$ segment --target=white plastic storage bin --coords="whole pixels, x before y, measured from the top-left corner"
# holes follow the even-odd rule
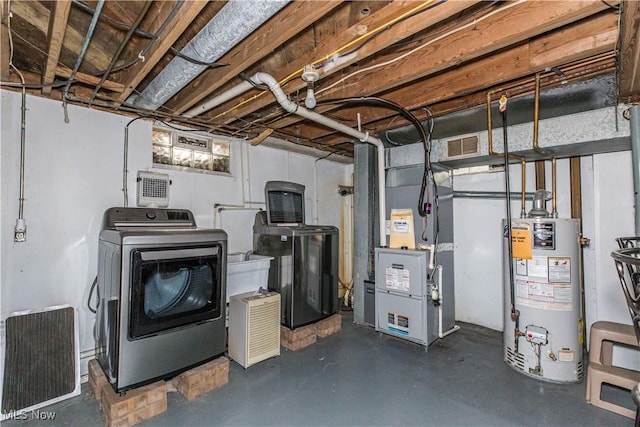
[[[233,253],[227,255],[227,292],[226,301],[228,304],[231,296],[253,291],[257,291],[261,287],[267,290],[268,284],[268,278],[270,263],[273,257],[252,254],[248,255],[248,260],[246,253]]]

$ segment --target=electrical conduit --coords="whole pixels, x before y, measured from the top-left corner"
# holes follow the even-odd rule
[[[69,123],[69,120],[66,107],[67,99],[69,93],[69,89],[83,61],[95,29],[98,23],[105,0],[99,0],[93,16],[84,41],[74,67],[66,85],[63,91],[63,105],[65,116],[65,123]]]

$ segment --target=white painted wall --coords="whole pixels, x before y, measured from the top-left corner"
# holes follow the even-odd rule
[[[631,155],[629,151],[581,157],[583,228],[583,235],[591,240],[591,245],[584,250],[585,291],[585,317],[587,329],[597,320],[607,320],[630,324],[630,319],[610,253],[617,248],[615,237],[634,235],[634,217]],[[456,319],[503,331],[504,296],[502,272],[502,249],[501,220],[506,217],[506,203],[502,200],[455,199],[454,204]],[[500,172],[459,176],[454,178],[454,191],[504,191],[504,174]],[[569,160],[557,160],[557,173],[558,213],[561,218],[570,218]],[[637,353],[617,349],[614,360],[626,366],[640,368]],[[512,165],[510,175],[511,191],[521,191],[520,165]],[[534,165],[530,163],[527,167],[527,191],[534,191],[535,185]],[[520,213],[520,200],[512,201],[512,216],[517,217]],[[550,165],[547,161],[547,189],[551,189]],[[531,202],[527,201],[526,211],[531,210]],[[546,207],[551,210],[550,201]]]
[[[80,347],[82,351],[93,349],[93,314],[87,310],[86,300],[97,269],[97,247],[103,212],[111,206],[123,206],[122,179],[124,128],[131,118],[69,105],[70,124],[64,124],[61,103],[35,97],[27,96],[25,207],[24,214],[27,226],[27,243],[13,243],[13,230],[18,213],[20,138],[20,94],[1,90],[1,195],[0,272],[2,281],[0,307],[2,320],[17,310],[37,309],[59,304],[69,304],[79,309]],[[328,160],[318,161],[313,157],[261,146],[252,147],[246,142],[235,140],[231,147],[231,176],[194,173],[163,169],[154,170],[171,175],[172,182],[170,207],[191,209],[200,227],[214,227],[214,204],[243,205],[243,201],[264,202],[263,184],[268,180],[280,179],[298,182],[306,186],[307,212],[308,223],[316,219],[323,224],[340,226],[344,200],[337,194],[337,185],[351,183],[351,167]],[[129,206],[135,206],[136,190],[135,185],[136,171],[152,168],[151,137],[152,123],[138,119],[129,128]],[[244,252],[252,249],[252,228],[255,211],[225,211],[215,215],[216,226],[224,228],[229,236],[229,252]]]
[[[506,217],[506,204],[504,199],[471,199],[455,198],[454,203],[454,250],[456,306],[456,319],[488,327],[497,330],[503,330],[503,320],[502,243],[502,219]],[[454,191],[505,191],[504,172],[473,174],[454,177]],[[560,217],[570,217],[569,180],[569,160],[557,160],[557,186],[558,194],[557,207]],[[521,166],[513,163],[510,167],[510,183],[511,191],[519,192],[521,188]],[[526,179],[526,191],[531,192],[535,191],[535,176],[534,163],[527,164]],[[512,217],[519,218],[521,210],[521,199],[513,199],[511,203]],[[547,163],[546,186],[551,190],[551,166]],[[527,213],[532,207],[529,200],[525,209]],[[551,211],[551,201],[547,209]]]
[[[592,240],[584,252],[585,274],[585,300],[586,324],[589,328],[595,321],[604,320],[632,324],[614,264],[610,254],[618,248],[615,238],[635,235],[632,165],[631,152],[625,152],[604,154],[593,157],[591,162],[586,162],[582,165],[583,175],[587,177],[588,181],[583,178],[583,189],[593,189],[589,199],[593,208],[589,216],[584,216],[583,233]],[[629,349],[614,347],[614,363],[640,370],[640,353]],[[585,168],[592,173],[585,173]]]

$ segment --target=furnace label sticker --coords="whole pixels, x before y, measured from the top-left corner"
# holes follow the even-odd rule
[[[410,289],[410,274],[409,270],[405,269],[398,269],[391,267],[386,267],[385,272],[385,282],[386,288],[391,289],[399,290],[408,292]]]
[[[548,267],[549,281],[559,283],[571,283],[571,257],[548,257]]]

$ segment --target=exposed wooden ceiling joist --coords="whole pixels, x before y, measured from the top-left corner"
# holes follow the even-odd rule
[[[619,98],[625,102],[634,103],[640,101],[640,1],[627,0],[622,2],[622,10],[620,35],[619,58],[618,72],[619,78]]]
[[[612,73],[615,69],[615,59],[612,53],[597,58],[593,63],[585,66],[577,66],[573,69],[568,69],[561,77],[552,72],[544,74],[541,81],[544,89],[552,87],[564,86],[564,84],[582,80],[586,76],[592,77],[604,74]],[[437,117],[484,105],[486,101],[486,90],[446,99],[429,105],[429,110],[432,115]],[[364,108],[353,108],[344,113],[351,113],[352,118],[358,112],[369,117],[378,118],[365,124],[363,128],[371,133],[378,133],[404,126],[409,123],[402,118],[394,115],[390,116],[386,111],[376,110]],[[497,86],[496,90],[508,89],[509,96],[514,97],[533,93],[534,87],[534,77],[528,76],[510,82],[504,86]],[[320,135],[312,139],[316,143],[328,146],[344,143],[345,139],[342,135],[327,132],[326,129],[317,128]],[[418,119],[423,121],[430,118],[425,109],[417,109],[412,111]],[[305,135],[310,134],[307,126]],[[291,128],[286,128],[282,131],[288,132]]]
[[[504,50],[477,61],[468,62],[446,73],[442,73],[402,88],[385,93],[384,98],[397,103],[410,110],[433,104],[479,91],[483,88],[494,86],[574,61],[577,52],[583,49],[593,55],[613,51],[616,42],[617,30],[617,18],[615,14],[605,13],[592,20],[576,23],[562,30],[534,39],[528,43]],[[365,124],[393,115],[391,111],[378,109],[361,109],[361,118]],[[306,138],[315,139],[334,133],[330,130],[311,127],[300,135]],[[295,118],[285,118],[269,126],[283,130],[297,122]],[[342,120],[353,119],[353,115],[349,117],[344,113],[337,112],[337,117]],[[324,111],[332,111],[336,106],[320,107]]]
[[[0,19],[1,23],[0,32],[0,79],[3,81],[10,81],[10,51],[9,34],[7,21],[8,17],[8,0],[0,0]]]
[[[640,102],[640,7],[638,1],[597,0],[559,1],[401,0],[308,1],[294,0],[218,60],[228,66],[208,69],[153,113],[124,103],[132,94],[141,93],[199,31],[224,8],[227,2],[179,0],[140,2],[109,0],[103,10],[81,67],[72,83],[67,101],[127,114],[149,114],[199,129],[250,139],[262,133],[301,144],[348,154],[353,151],[348,139],[327,128],[284,114],[269,92],[256,88],[195,118],[185,117],[184,112],[240,83],[240,73],[250,76],[259,71],[274,75],[292,101],[303,104],[306,84],[300,77],[304,65],[313,64],[321,77],[316,84],[317,110],[353,127],[358,112],[363,126],[372,133],[405,125],[395,112],[367,106],[339,108],[321,103],[328,98],[380,96],[413,111],[420,120],[428,117],[422,106],[428,105],[434,116],[476,107],[489,89],[508,87],[511,94],[526,93],[536,73],[543,73],[543,87],[556,84],[560,77],[544,71],[559,66],[571,83],[617,69],[620,101]],[[4,89],[20,90],[20,75],[9,67],[8,27],[10,22],[14,50],[13,64],[25,78],[28,93],[60,100],[62,96],[58,83],[65,84],[85,40],[96,2],[0,0],[2,24],[0,71]],[[6,8],[10,3],[12,19]]]
[[[59,60],[72,2],[69,0],[60,0],[55,2],[52,7],[48,32],[48,38],[47,61],[45,65],[42,81],[43,86],[42,90],[43,96],[51,93],[52,87],[50,86],[54,80]]]
[[[83,73],[77,72],[74,77],[77,81],[88,84],[93,86],[97,86],[100,82],[101,78],[95,76],[89,75]],[[113,81],[106,80],[102,82],[101,87],[106,90],[119,93],[124,93],[124,85]],[[60,66],[54,70],[55,75],[65,78],[69,78],[72,74],[72,70],[64,66]]]
[[[157,35],[157,40],[146,55],[145,60],[137,63],[128,70],[122,80],[125,89],[117,99],[119,103],[124,102],[144,78],[162,58],[184,31],[198,15],[207,4],[205,1],[189,1],[183,3],[169,24],[165,26],[161,33]],[[161,8],[156,17],[157,25],[164,21],[171,12],[174,1],[162,3]]]
[[[178,114],[195,105],[213,92],[257,62],[270,54],[278,47],[312,24],[342,3],[342,1],[331,0],[326,1],[299,2],[288,5],[282,12],[273,19],[272,25],[260,28],[240,45],[233,48],[221,58],[218,62],[231,65],[221,68],[207,70],[187,86],[174,101],[167,104],[168,108]]]
[[[307,84],[298,77],[305,65],[331,60],[333,56],[343,52],[340,48],[346,46],[345,50],[352,48],[365,39],[368,32],[376,31],[380,34],[361,47],[355,54],[342,58],[323,67],[323,75],[327,76],[335,73],[362,59],[370,56],[393,44],[460,12],[476,3],[475,1],[460,1],[443,3],[431,10],[426,14],[415,14],[420,8],[420,4],[416,2],[399,1],[390,4],[317,48],[310,57],[315,59],[311,62],[308,57],[297,60],[284,70],[278,70],[275,79],[289,81],[285,89],[290,93],[304,88]],[[212,123],[222,123],[227,124],[238,118],[247,115],[274,102],[273,96],[260,96],[255,94],[239,98],[212,111],[208,116],[213,117]],[[220,119],[215,118],[219,115],[224,116]],[[398,22],[390,28],[392,22]],[[354,40],[358,40],[354,45]]]

